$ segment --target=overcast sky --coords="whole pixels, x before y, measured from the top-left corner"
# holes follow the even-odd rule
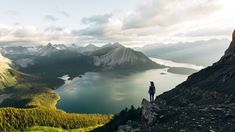
[[[0,0],[0,44],[13,44],[17,43],[22,44],[47,44],[48,42],[69,44],[73,43],[80,44],[87,44],[91,43],[96,44],[102,44],[111,42],[119,42],[128,46],[139,46],[147,44],[160,43],[172,43],[182,41],[189,41],[204,40],[216,38],[230,38],[231,34],[235,27],[235,0]]]

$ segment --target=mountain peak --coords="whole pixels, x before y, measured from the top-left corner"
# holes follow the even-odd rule
[[[53,47],[53,45],[50,41],[47,45],[49,47]]]
[[[119,47],[125,47],[123,45],[118,42],[116,42],[112,44],[112,46]]]
[[[218,63],[215,64],[228,63],[235,63],[235,29],[232,35],[232,42],[231,42],[229,47],[225,52],[224,56],[222,57]]]
[[[126,47],[124,46],[118,42],[114,42],[116,43],[109,43],[101,47],[104,48],[115,48]]]
[[[232,41],[235,41],[235,29],[232,35]]]
[[[98,47],[92,44],[89,44],[84,47],[91,48],[96,48]]]

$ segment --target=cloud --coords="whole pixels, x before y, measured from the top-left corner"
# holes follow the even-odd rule
[[[15,16],[19,15],[19,12],[18,12],[14,10],[9,10],[4,13],[7,15]]]
[[[53,21],[57,21],[58,19],[58,18],[51,15],[45,15],[44,18],[46,20]]]
[[[52,41],[50,40],[57,42],[64,42],[66,43],[71,41],[75,38],[73,38],[74,36],[72,35],[70,30],[64,27],[54,26],[49,26],[51,27],[47,27],[44,31],[44,34],[47,39],[47,40]]]
[[[216,13],[221,10],[221,1],[211,0],[191,0],[193,1],[183,0],[180,1],[176,0],[145,0],[138,6],[137,6],[135,10],[127,12],[127,13],[121,16],[116,16],[110,13],[88,17],[83,18],[81,22],[85,27],[81,29],[75,30],[72,31],[72,34],[84,38],[86,37],[90,39],[92,38],[97,41],[117,41],[135,45],[140,44],[147,44],[157,42],[162,42],[169,43],[171,42],[197,40],[214,37],[223,37],[228,34],[227,30],[222,32],[222,28],[216,30],[213,35],[213,28],[221,24],[215,20]],[[206,31],[207,28],[210,31]],[[200,27],[202,29],[197,29]]]
[[[51,27],[47,27],[45,30],[45,31],[54,32],[60,32],[65,30],[65,28],[64,27],[54,26],[49,26]]]
[[[75,30],[74,29],[73,34],[77,35],[86,36],[103,37],[107,37],[114,33],[117,33],[121,28],[121,24],[119,20],[116,20],[112,19],[113,14],[106,14],[102,15],[96,15],[89,17],[87,17],[83,18],[81,22],[85,25],[85,28],[79,30]]]
[[[104,35],[105,31],[105,25],[99,25],[101,26],[96,25],[92,25],[94,26],[87,27],[83,29],[79,30],[74,30],[71,32],[75,35],[90,36],[100,36]]]
[[[206,37],[215,36],[215,38],[224,37],[226,37],[230,35],[234,29],[233,29],[230,27],[223,26],[223,27],[208,26],[204,27],[206,26],[200,26],[202,27],[193,28],[189,30],[186,32],[178,32],[180,33],[175,35],[180,36],[195,37]]]
[[[27,26],[23,27],[21,26],[16,27],[18,28],[13,29],[12,34],[13,36],[19,38],[23,38],[37,36],[41,35],[42,33],[40,30],[32,26]]]
[[[9,27],[4,26],[0,25],[0,37],[4,37],[8,35],[10,32],[10,31]]]
[[[59,11],[54,15],[48,15],[44,16],[44,19],[55,23],[60,26],[46,26],[47,22],[43,20],[41,26],[33,25],[25,25],[20,20],[20,24],[8,25],[0,25],[0,42],[14,42],[28,43],[33,42],[42,43],[46,43],[50,41],[56,43],[79,43],[86,44],[90,43],[101,44],[117,41],[129,46],[140,46],[153,43],[175,43],[181,41],[190,41],[205,40],[215,38],[229,38],[234,27],[234,3],[229,0],[172,0],[141,0],[141,3],[132,10],[127,12],[115,13],[116,12],[102,14],[98,14],[82,18],[77,28],[74,27],[74,23],[64,23],[67,21],[59,21],[60,19],[73,20],[66,11]],[[64,25],[69,24],[70,29]]]
[[[220,8],[218,1],[214,0],[179,0],[146,0],[145,2],[140,5],[133,11],[128,13],[125,17],[123,21],[123,29],[141,28],[157,26],[163,27],[170,26],[187,21],[189,21],[196,20],[201,18],[206,17],[216,11]]]
[[[34,26],[25,26],[17,25],[13,26],[7,25],[0,25],[0,44],[20,44],[22,45],[45,44],[49,42],[62,43],[67,43],[73,41],[74,38],[73,37],[70,30],[66,28],[62,27],[54,26],[48,27],[44,29],[42,28],[38,28]]]
[[[58,11],[59,14],[63,16],[67,17],[71,16],[65,11]]]
[[[113,15],[111,14],[106,14],[102,15],[96,15],[89,17],[85,17],[82,19],[82,23],[85,24],[103,24],[108,22],[109,20]]]

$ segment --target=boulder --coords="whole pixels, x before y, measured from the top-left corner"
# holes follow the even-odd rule
[[[151,103],[145,99],[143,99],[141,104],[142,106],[142,115],[149,125],[151,125],[156,121],[157,111],[161,109],[156,105],[157,104]]]
[[[134,129],[130,126],[126,125],[123,125],[119,126],[119,127],[117,131],[118,132],[134,132]]]

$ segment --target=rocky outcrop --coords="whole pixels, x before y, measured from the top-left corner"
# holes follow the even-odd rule
[[[232,39],[234,42],[235,39],[235,29],[232,35]]]
[[[142,114],[143,118],[148,122],[146,123],[150,125],[153,124],[155,121],[155,117],[158,115],[156,111],[160,109],[157,105],[152,104],[145,99],[143,99],[142,102]]]
[[[130,121],[126,121],[128,122],[124,125],[119,126],[117,132],[139,132],[140,131],[139,127],[139,123],[138,122],[129,120]]]
[[[230,103],[235,102],[235,87],[234,89],[235,83],[235,44],[234,35],[235,33],[233,33],[233,40],[230,45],[228,49],[226,50],[224,55],[219,61],[215,63],[211,66],[204,69],[192,75],[184,82],[172,90],[164,93],[156,98],[156,103],[160,100],[165,100],[165,101],[167,105],[182,106],[186,106],[190,104],[202,105],[213,104],[217,104]]]
[[[226,131],[230,132],[235,131],[235,103],[228,104],[206,105],[199,105],[201,106],[192,105],[185,107],[164,106],[162,107],[154,103],[150,103],[144,99],[142,105],[142,120],[136,121],[129,121],[124,125],[119,126],[118,132],[133,132],[137,131],[146,132],[169,131],[180,131],[184,132],[199,131]],[[156,107],[158,109],[152,109]]]
[[[233,36],[232,41],[229,47],[225,52],[225,54],[220,60],[217,64],[216,62],[216,65],[226,64],[230,64],[233,63],[234,65],[235,61],[235,33],[234,31],[232,38]]]
[[[137,122],[135,123],[129,123],[122,126],[118,129],[126,132],[136,130],[143,132],[170,131],[180,131],[184,132],[199,131],[208,131],[213,132],[217,131],[226,132],[235,132],[235,31],[232,36],[232,41],[229,47],[222,58],[211,66],[200,71],[192,75],[184,82],[173,89],[160,95],[156,99],[153,103],[149,103],[147,100],[143,99],[142,104],[142,114],[140,120],[133,120],[128,122]]]
[[[119,127],[117,131],[118,132],[134,132],[133,128],[130,126],[126,125],[123,125],[119,126]]]

